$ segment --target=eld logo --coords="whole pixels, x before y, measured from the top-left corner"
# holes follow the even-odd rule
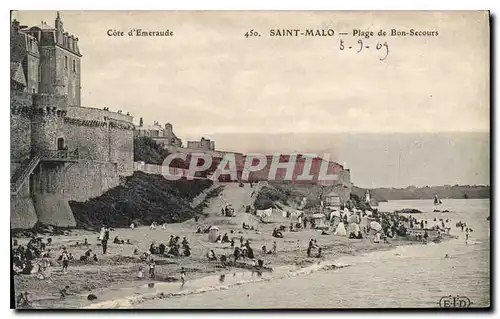
[[[460,296],[452,297],[450,294],[449,296],[445,296],[440,299],[439,302],[439,306],[442,308],[469,308],[472,303],[468,297],[464,296]]]

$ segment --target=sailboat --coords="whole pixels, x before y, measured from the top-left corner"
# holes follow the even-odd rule
[[[434,200],[434,205],[438,205],[443,203],[442,202],[438,197],[436,193]]]
[[[370,197],[370,194],[368,190],[366,192],[365,198],[365,202],[371,206],[374,207],[374,206],[378,206],[378,201],[373,198]]]

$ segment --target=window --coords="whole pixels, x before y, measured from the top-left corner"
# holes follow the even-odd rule
[[[39,63],[38,68],[38,82],[41,82],[41,66]]]
[[[72,66],[74,74],[76,71],[76,62],[73,58],[72,62]]]
[[[65,64],[64,68],[67,69],[68,67],[68,58],[69,57],[65,56]]]

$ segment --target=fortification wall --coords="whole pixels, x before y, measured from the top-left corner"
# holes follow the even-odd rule
[[[40,163],[35,170],[31,178],[32,195],[35,211],[39,222],[45,224],[66,227],[72,227],[77,226],[67,200],[64,197],[65,163],[58,163]]]
[[[64,227],[74,227],[77,225],[68,202],[61,194],[49,193],[41,194],[35,193],[33,196],[34,206],[38,216],[38,221],[43,224]]]
[[[10,196],[10,206],[11,204],[10,215],[11,229],[24,229],[31,228],[37,223],[38,219],[35,209],[33,201],[29,191],[29,183],[25,183],[21,188],[16,196]]]
[[[66,110],[66,96],[59,95],[35,94],[33,97],[33,113],[31,125],[31,137],[32,149],[36,151],[53,150],[57,149],[57,140],[60,138],[64,138],[63,127],[63,120]]]
[[[119,185],[119,178],[116,164],[107,162],[85,161],[81,161],[77,163],[69,165],[66,170],[64,185],[64,197],[68,200],[80,201],[83,202],[89,199],[100,195],[109,189]]]
[[[20,163],[29,157],[31,150],[31,121],[30,117],[32,102],[32,95],[25,92],[11,92],[11,98],[10,135],[10,150],[11,162],[15,162]]]
[[[117,164],[119,172],[133,171],[133,143],[134,125],[131,123],[132,117],[99,109],[79,107],[69,107],[65,121],[64,130],[68,147],[71,150],[78,148],[80,154],[88,159],[100,161],[109,161]]]
[[[73,150],[77,148],[81,157],[89,160],[106,161],[110,161],[110,142],[107,123],[103,121],[74,119],[70,118],[64,118],[64,128],[65,142],[69,150]]]
[[[91,107],[77,107],[73,106],[68,108],[67,117],[74,118],[86,120],[92,120],[105,121],[108,119],[113,119],[126,122],[133,123],[133,117],[129,115],[119,113]]]
[[[111,162],[116,162],[118,166],[118,172],[125,172],[133,170],[134,150],[133,142],[134,134],[133,126],[130,126],[128,123],[124,122],[111,121],[109,124],[109,142],[111,146],[110,158]]]

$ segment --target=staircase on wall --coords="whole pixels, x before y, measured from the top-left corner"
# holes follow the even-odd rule
[[[41,159],[40,155],[36,154],[36,155],[24,161],[11,178],[11,194],[16,195],[19,191],[23,185],[27,178],[33,171],[39,163]]]
[[[73,151],[61,150],[44,150],[33,154],[33,156],[24,161],[18,169],[11,178],[11,195],[16,195],[24,184],[30,175],[40,162],[77,162],[80,158],[77,150]]]

